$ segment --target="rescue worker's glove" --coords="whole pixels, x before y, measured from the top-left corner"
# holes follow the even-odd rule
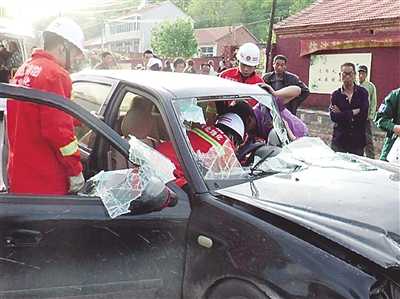
[[[83,188],[85,184],[85,180],[83,175],[82,172],[75,176],[69,178],[70,182],[70,187],[68,191],[69,194],[76,194]]]

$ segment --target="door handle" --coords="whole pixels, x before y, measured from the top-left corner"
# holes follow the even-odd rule
[[[21,247],[38,246],[41,241],[43,237],[42,233],[38,231],[30,229],[15,229],[10,232],[9,236],[5,236],[6,247]]]

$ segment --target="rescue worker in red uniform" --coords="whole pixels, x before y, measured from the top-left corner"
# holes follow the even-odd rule
[[[238,67],[228,69],[219,74],[219,77],[227,79],[233,81],[241,83],[250,84],[257,84],[264,83],[263,79],[257,74],[256,69],[260,62],[260,51],[257,45],[253,43],[244,43],[239,49],[236,55],[236,57],[239,63]],[[214,123],[217,117],[217,111],[221,114],[228,112],[228,107],[231,105],[232,101],[221,101],[214,103],[209,103],[207,106],[205,111],[208,125]],[[249,99],[248,102],[253,108],[258,102],[256,100]]]
[[[7,103],[7,130],[9,145],[8,173],[11,193],[36,194],[56,194],[63,195],[77,193],[83,186],[85,181],[82,174],[82,166],[76,137],[74,135],[74,119],[69,115],[57,109],[42,105],[9,99]],[[19,68],[14,78],[14,83],[20,85],[53,93],[71,99],[72,83],[67,70],[75,59],[83,58],[84,38],[82,30],[75,22],[65,18],[59,18],[52,22],[43,33],[44,41],[44,49],[36,49],[29,60]]]
[[[236,148],[242,143],[245,132],[244,124],[242,120],[237,114],[231,113],[227,113],[220,116],[215,125],[203,125],[198,128],[193,129],[187,132],[190,143],[195,153],[209,153],[210,149],[214,149],[218,156],[212,165],[212,172],[220,172],[233,167],[240,167],[239,161],[236,158]],[[176,168],[174,174],[176,178],[174,181],[180,188],[187,182],[182,168],[171,142],[169,141],[163,143],[156,148],[162,154],[169,158]]]
[[[233,68],[223,71],[219,76],[222,78],[228,79],[237,82],[248,84],[255,84],[264,83],[263,79],[259,76],[256,70],[257,65],[259,65],[260,61],[260,51],[257,45],[253,43],[244,43],[239,49],[236,55],[236,57],[239,63],[238,67]],[[252,107],[256,105],[258,101],[250,100],[249,103]]]

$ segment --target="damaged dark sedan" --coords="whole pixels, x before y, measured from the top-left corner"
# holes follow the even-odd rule
[[[261,88],[209,76],[136,71],[86,71],[72,75],[75,102],[44,92],[1,84],[0,97],[39,103],[62,109],[85,124],[76,128],[87,185],[78,195],[60,196],[21,195],[4,192],[0,195],[1,239],[0,272],[0,298],[308,298],[400,298],[400,261],[399,192],[400,168],[395,165],[352,155],[334,153],[318,138],[304,137],[289,143],[285,128],[273,98]],[[192,150],[186,132],[195,125],[206,122],[205,109],[208,104],[227,100],[246,101],[251,99],[267,106],[273,118],[273,124],[283,145],[278,155],[271,155],[259,148],[250,149],[248,153],[255,159],[245,166],[238,163],[232,168],[216,172],[210,166],[215,158],[214,151],[201,155]],[[157,145],[168,141],[172,142],[188,182],[182,190],[173,181],[173,164],[156,150]],[[146,99],[146,112],[131,113],[138,98]],[[131,114],[138,118],[131,119],[132,131],[127,130],[127,118]]]

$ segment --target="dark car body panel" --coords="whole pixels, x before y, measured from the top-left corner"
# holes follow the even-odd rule
[[[368,287],[375,282],[374,278],[358,269],[339,260],[335,257],[279,228],[280,223],[266,213],[260,213],[250,212],[259,216],[249,216],[249,212],[227,204],[215,201],[211,196],[201,202],[193,209],[190,224],[190,234],[188,240],[188,252],[185,275],[197,277],[195,286],[191,280],[185,281],[184,290],[187,298],[199,298],[196,292],[207,286],[233,277],[237,277],[255,284],[264,285],[266,293],[274,294],[278,298],[352,298],[368,298]],[[198,236],[205,236],[213,240],[213,245],[211,249],[204,248],[199,251]],[[346,277],[345,283],[342,277]]]
[[[399,251],[400,226],[391,220],[398,218],[400,207],[400,203],[396,196],[399,191],[399,183],[390,179],[392,172],[379,169],[375,171],[354,172],[350,170],[314,167],[290,174],[278,174],[254,181],[252,186],[238,185],[217,192],[225,196],[245,202],[304,226],[340,244],[353,250],[386,268],[400,266],[400,256],[395,253]],[[350,182],[352,182],[352,187],[348,188]],[[256,196],[254,190],[258,190]]]

